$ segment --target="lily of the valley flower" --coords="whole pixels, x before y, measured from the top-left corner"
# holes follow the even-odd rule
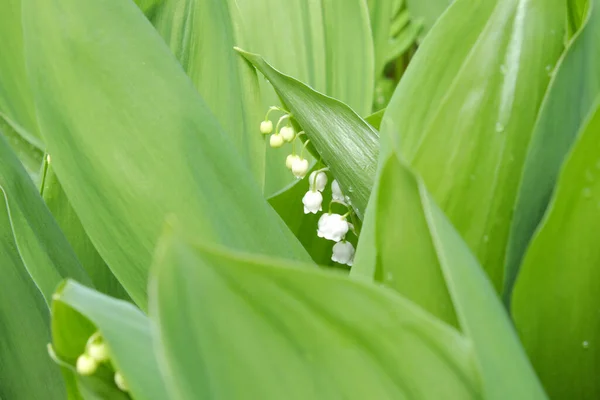
[[[78,358],[76,362],[76,369],[79,374],[85,376],[93,374],[96,370],[98,366],[98,362],[92,357],[86,354],[81,354]]]
[[[336,181],[338,180],[333,180],[331,185],[332,191],[332,200],[340,202],[345,203],[345,199],[338,182]]]
[[[287,142],[292,142],[295,136],[295,132],[292,126],[283,126],[285,127],[281,128],[280,133],[283,139]]]
[[[263,134],[270,134],[273,130],[273,125],[272,121],[268,120],[264,120],[266,121],[262,121],[260,125],[260,132]]]
[[[317,235],[320,237],[337,242],[338,242],[344,238],[349,229],[349,225],[344,216],[337,214],[333,214],[327,213],[322,215],[318,222],[318,226]]]
[[[300,161],[301,159],[298,155],[292,154],[291,154],[286,157],[286,167],[291,170],[294,162],[296,160]]]
[[[337,243],[333,246],[332,260],[341,264],[345,264],[352,267],[354,257],[355,249],[351,243],[344,240]]]
[[[306,214],[311,213],[315,214],[319,211],[322,211],[322,206],[323,198],[322,194],[318,191],[313,190],[309,190],[304,196],[302,200],[304,207],[304,213]]]
[[[105,343],[102,342],[98,343],[92,343],[88,345],[86,351],[89,356],[93,358],[96,362],[100,363],[105,361],[109,359],[108,349]]]
[[[308,171],[309,167],[309,163],[308,160],[298,157],[298,158],[293,160],[292,165],[292,172],[296,177],[300,179],[304,177]]]
[[[282,135],[276,133],[270,136],[270,146],[273,148],[277,148],[281,147],[284,143],[284,139],[283,139]]]
[[[314,190],[322,192],[324,189],[327,183],[327,176],[325,172],[321,171],[314,171],[310,174],[309,179],[309,185],[312,191],[313,190]]]

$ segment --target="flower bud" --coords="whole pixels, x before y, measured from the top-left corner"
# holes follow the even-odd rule
[[[273,148],[277,148],[281,147],[284,143],[284,141],[283,137],[279,134],[274,134],[270,136],[270,146]]]
[[[127,383],[121,373],[117,371],[114,376],[114,381],[117,387],[122,391],[127,392],[129,389]]]
[[[317,235],[320,237],[337,242],[338,242],[344,238],[349,229],[349,225],[344,216],[337,214],[325,214],[318,220],[318,226]]]
[[[315,214],[319,211],[322,211],[322,205],[323,197],[320,192],[316,191],[309,190],[304,196],[302,200],[304,207],[304,213],[306,214],[311,213]]]
[[[345,198],[342,192],[338,182],[337,180],[333,180],[331,185],[332,193],[332,199],[340,202],[345,203]]]
[[[294,160],[292,163],[292,171],[294,175],[298,178],[303,178],[306,174],[308,172],[309,166],[308,160],[300,158]]]
[[[350,242],[344,241],[340,241],[333,246],[333,253],[331,259],[335,262],[348,265],[352,267],[355,250],[353,246]]]
[[[281,128],[280,133],[285,141],[288,142],[292,142],[295,137],[295,135],[294,128],[290,126],[283,126],[285,127]]]
[[[294,154],[291,154],[287,156],[286,161],[286,167],[291,170],[292,168],[293,162],[296,160],[300,160],[300,158],[299,156]]]
[[[86,350],[87,354],[91,357],[98,363],[104,362],[109,359],[108,348],[102,341],[98,343],[92,343],[88,345]]]
[[[321,171],[317,172],[318,171],[314,171],[310,174],[309,179],[309,186],[312,190],[316,190],[322,192],[324,189],[327,183],[327,176],[325,172]]]
[[[90,356],[86,354],[81,354],[83,355],[79,356],[76,362],[76,368],[77,372],[81,375],[89,375],[93,374],[96,370],[98,365],[96,360]]]
[[[268,120],[264,121],[262,121],[260,125],[260,132],[263,134],[270,134],[273,130],[273,125],[272,121]]]

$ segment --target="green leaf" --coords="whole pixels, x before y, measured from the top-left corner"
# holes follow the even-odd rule
[[[22,0],[3,0],[0,5],[0,51],[0,83],[0,112],[19,125],[36,138],[39,137],[31,89],[27,78],[24,55],[21,16],[21,6]]]
[[[375,78],[380,77],[383,72],[383,69],[387,60],[390,36],[390,31],[393,14],[394,2],[393,0],[367,0],[369,11],[373,42],[375,61]]]
[[[232,48],[243,39],[241,29],[235,22],[239,19],[237,7],[233,1],[221,0],[163,0],[153,16],[154,25],[161,34],[207,104],[233,142],[262,188],[264,183],[265,165],[265,145],[264,140],[258,129],[260,122],[264,117],[256,72],[248,63],[238,57]]]
[[[372,114],[365,118],[365,122],[369,123],[374,129],[378,131],[380,128],[381,123],[385,112],[385,108]]]
[[[23,128],[7,116],[0,112],[0,134],[3,135],[25,168],[30,177],[36,183],[38,183],[44,152],[43,150],[44,146],[42,142],[30,134]]]
[[[600,397],[600,384],[597,378],[600,373],[600,325],[597,317],[600,300],[599,279],[600,250],[596,234],[600,221],[600,110],[597,103],[587,122],[583,124],[580,136],[559,177],[555,193],[546,215],[526,254],[513,294],[512,311],[516,327],[535,367],[551,398],[591,399]]]
[[[568,31],[569,37],[573,36],[582,26],[589,8],[591,0],[567,0]]]
[[[326,165],[328,165],[343,191],[351,200],[351,205],[361,219],[365,210],[375,175],[378,150],[378,133],[345,104],[337,100],[318,93],[302,83],[276,70],[260,56],[237,49],[240,54],[254,65],[271,83],[282,100],[286,109],[292,113],[295,120],[306,133]]]
[[[375,211],[375,240],[374,247],[377,264],[376,278],[440,318],[460,328],[473,344],[482,380],[484,399],[546,399],[545,394],[521,346],[507,314],[496,294],[491,283],[463,240],[428,193],[422,181],[416,178],[398,159],[396,155],[392,155],[383,165],[377,191],[372,199]]]
[[[46,140],[54,169],[72,206],[95,247],[135,302],[145,309],[147,274],[156,240],[168,215],[179,222],[186,233],[241,249],[309,261],[308,254],[267,203],[251,174],[166,45],[133,2],[117,0],[23,0],[26,52],[42,132]]]
[[[17,250],[28,272],[48,303],[56,287],[62,279],[69,277],[76,279],[86,284],[92,284],[58,225],[45,205],[36,188],[17,158],[0,134],[0,200],[3,204],[2,209],[6,210],[14,238]]]
[[[384,150],[395,149],[423,179],[429,191],[463,237],[490,277],[497,291],[503,288],[504,262],[512,216],[527,148],[542,99],[550,79],[549,72],[561,53],[565,16],[564,3],[560,0],[507,0],[498,2],[491,0],[458,0],[450,6],[427,36],[409,66],[388,106],[381,131]]]
[[[76,377],[79,385],[83,385],[89,391],[107,390],[118,393],[114,380],[114,370],[120,371],[128,385],[133,398],[162,400],[168,398],[158,364],[154,354],[149,320],[141,311],[129,303],[109,297],[71,281],[66,281],[56,292],[52,307],[53,348],[60,361],[72,367],[79,355],[83,354],[87,340],[96,331],[100,332],[109,350],[110,363],[101,366],[91,382],[86,382],[86,378]]]
[[[64,234],[91,280],[95,288],[99,291],[110,296],[129,300],[129,297],[124,289],[112,273],[89,239],[77,215],[71,206],[53,169],[52,164],[46,161],[45,166],[44,180],[41,188],[43,198],[48,208],[52,213]]]
[[[595,108],[596,103],[600,97],[600,6],[596,3],[592,9],[587,23],[571,44],[559,62],[535,126],[525,164],[518,195],[506,258],[504,295],[507,302],[510,298],[511,290],[518,273],[519,267],[530,240],[544,213],[553,191],[558,174],[565,157],[572,145],[585,120]]]
[[[17,250],[4,200],[0,201],[0,368],[0,398],[8,400],[55,399],[64,399],[66,395],[59,369],[51,361],[46,350],[46,345],[50,340],[48,314],[48,309],[41,294],[29,275]],[[0,162],[4,162],[4,157],[0,157]]]
[[[471,347],[456,331],[437,321],[409,302],[383,288],[349,279],[344,275],[319,271],[290,261],[232,253],[228,250],[189,245],[168,234],[157,253],[150,315],[159,328],[158,343],[173,399],[230,398],[291,399],[384,399],[479,398],[478,375],[473,369]]]
[[[431,29],[438,19],[454,0],[406,0],[407,7],[413,20],[421,22],[424,27],[423,36]],[[486,0],[489,4],[494,2]]]

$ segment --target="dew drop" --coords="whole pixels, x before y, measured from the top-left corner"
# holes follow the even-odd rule
[[[499,122],[497,122],[495,126],[495,128],[496,132],[500,133],[504,131],[505,128],[503,124]]]
[[[589,342],[587,341],[583,341],[582,346],[585,349],[589,348]]]
[[[353,193],[354,192],[354,188],[351,186],[348,187],[348,192],[351,193]]]
[[[590,198],[592,194],[591,188],[587,187],[582,190],[583,197],[584,196],[586,198]]]
[[[551,73],[553,69],[552,65],[547,65],[545,68],[545,69],[547,73]]]

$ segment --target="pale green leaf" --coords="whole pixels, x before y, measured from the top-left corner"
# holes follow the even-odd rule
[[[71,204],[95,247],[135,302],[145,309],[147,274],[156,240],[168,215],[181,222],[182,229],[189,234],[249,251],[305,260],[310,258],[297,240],[264,199],[253,177],[166,45],[133,2],[117,0],[23,0],[26,52],[42,134],[45,138],[54,169]]]
[[[44,146],[39,139],[30,134],[23,128],[7,116],[0,112],[0,133],[4,136],[8,143],[23,165],[30,177],[36,184],[39,183],[41,166],[44,153]]]
[[[427,33],[431,29],[438,19],[454,0],[406,0],[407,8],[412,16],[413,21],[422,23],[424,27],[423,35]]]
[[[390,37],[390,32],[392,23],[394,2],[393,0],[367,0],[370,18],[375,59],[375,66],[374,70],[376,78],[380,77],[383,71],[387,59]]]
[[[600,321],[598,317],[598,306],[600,302],[600,251],[597,232],[600,224],[600,109],[596,104],[588,122],[583,124],[580,135],[560,174],[555,193],[546,215],[526,254],[513,292],[512,311],[517,329],[535,367],[552,399],[592,399],[600,397],[600,383],[597,378],[600,373]]]
[[[384,288],[351,280],[342,274],[323,272],[289,261],[233,253],[227,250],[188,245],[175,237],[167,236],[157,254],[150,316],[158,326],[161,357],[174,399],[210,398],[215,399],[251,398],[262,399],[430,399],[441,398],[472,399],[480,397],[477,372],[473,369],[471,347],[456,331],[437,321],[409,302]]]

